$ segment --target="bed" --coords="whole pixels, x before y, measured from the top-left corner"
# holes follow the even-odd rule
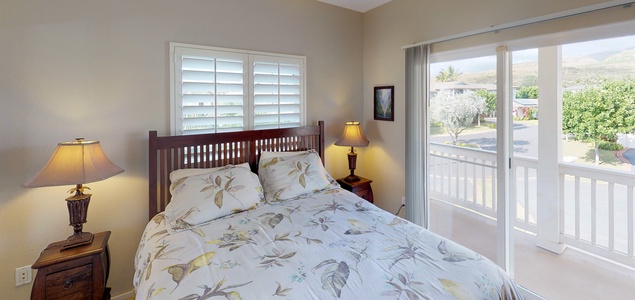
[[[316,126],[229,133],[158,137],[156,132],[150,132],[149,151],[149,220],[139,244],[135,258],[134,285],[137,299],[455,299],[523,299],[517,287],[507,274],[487,259],[468,249],[387,212],[341,188],[324,169],[324,124],[321,120]]]

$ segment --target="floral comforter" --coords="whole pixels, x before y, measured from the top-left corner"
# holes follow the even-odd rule
[[[186,231],[168,234],[162,212],[154,217],[147,225],[136,254],[134,283],[138,299],[522,299],[515,285],[505,272],[485,258],[455,243],[380,209],[345,190],[334,189],[293,200],[260,207],[254,210],[238,213]]]

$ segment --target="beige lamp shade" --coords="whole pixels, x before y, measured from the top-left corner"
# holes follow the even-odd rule
[[[365,136],[362,131],[360,124],[357,122],[351,121],[353,122],[346,122],[343,134],[334,144],[340,146],[359,147],[365,147],[369,145],[369,140]]]
[[[38,187],[83,184],[103,180],[125,171],[116,165],[107,158],[102,149],[98,141],[86,141],[83,139],[78,139],[72,142],[59,143],[55,151],[47,163],[38,174],[37,174],[30,180],[24,183],[23,186],[29,188]]]

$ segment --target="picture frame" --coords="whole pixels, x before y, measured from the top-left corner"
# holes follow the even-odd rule
[[[374,119],[377,120],[390,121],[394,121],[394,86],[375,86],[374,89]]]

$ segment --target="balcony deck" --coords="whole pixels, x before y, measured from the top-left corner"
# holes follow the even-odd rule
[[[519,231],[515,231],[515,279],[518,284],[546,299],[633,299],[635,292],[635,270],[605,260],[569,247],[560,255],[545,250],[534,245],[532,235]],[[477,252],[493,261],[496,261],[495,244],[496,229],[492,220],[475,213],[433,199],[431,203],[430,226],[431,230],[455,241]]]

